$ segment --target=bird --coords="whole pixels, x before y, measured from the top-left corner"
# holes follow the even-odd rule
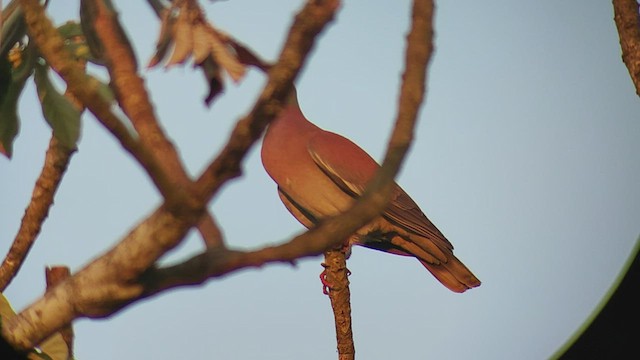
[[[325,218],[345,212],[362,193],[380,166],[373,158],[357,145],[341,135],[320,128],[307,119],[300,108],[294,85],[289,96],[280,111],[267,127],[261,149],[261,160],[266,171],[276,184],[279,197],[289,212],[306,228],[312,228]],[[345,253],[350,253],[351,246],[357,245],[398,255],[415,257],[438,281],[453,292],[460,293],[480,285],[480,281],[453,253],[453,246],[428,218],[411,198],[398,184],[394,183],[391,201],[381,215],[359,229],[345,242]]]

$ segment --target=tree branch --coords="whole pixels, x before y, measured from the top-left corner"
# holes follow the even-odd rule
[[[268,72],[268,80],[251,112],[237,123],[226,145],[221,152],[199,177],[197,181],[198,190],[204,197],[209,197],[216,192],[223,183],[241,174],[240,161],[260,136],[268,124],[279,112],[308,54],[313,47],[317,36],[333,18],[340,2],[336,0],[308,1],[304,8],[297,14],[291,28],[277,62]]]
[[[345,253],[340,249],[333,249],[326,252],[324,264],[326,272],[326,282],[332,285],[328,293],[332,306],[336,331],[337,345],[339,360],[355,360],[355,348],[353,338],[351,315],[349,280],[348,281],[349,270],[347,269]]]
[[[326,219],[314,228],[282,244],[247,252],[212,248],[179,264],[163,268],[152,268],[144,276],[141,281],[145,288],[144,297],[176,287],[199,285],[208,279],[222,276],[237,270],[249,267],[260,267],[269,263],[280,262],[291,263],[300,258],[320,255],[326,250],[339,245],[359,228],[381,213],[387,204],[394,177],[410,144],[418,112],[424,98],[426,78],[426,69],[433,50],[433,2],[429,0],[416,0],[413,9],[413,21],[411,30],[407,38],[407,45],[405,67],[397,117],[384,162],[362,197],[344,214]]]
[[[116,137],[121,144],[143,167],[159,190],[163,194],[171,192],[172,184],[162,170],[152,153],[133,137],[129,130],[111,110],[111,104],[104,100],[100,94],[97,80],[87,76],[81,65],[73,59],[64,46],[64,41],[49,19],[45,15],[44,10],[37,0],[19,0],[24,11],[29,35],[49,64],[61,77],[67,83],[67,89],[90,110],[105,128]]]
[[[276,261],[292,262],[299,257],[317,255],[340,243],[357,229],[381,213],[387,204],[395,175],[411,141],[413,128],[424,91],[427,64],[432,51],[432,1],[417,0],[414,5],[413,26],[408,38],[407,57],[396,125],[382,167],[359,201],[343,215],[327,219],[317,227],[281,245],[265,248],[252,252],[238,252],[213,248],[181,264],[163,269],[153,269],[152,264],[164,253],[179,243],[189,229],[204,212],[203,208],[189,206],[162,206],[127,235],[118,245],[74,275],[49,291],[40,299],[2,326],[2,336],[17,349],[29,349],[53,332],[78,317],[103,317],[111,315],[132,302],[176,286],[200,283],[213,276],[219,276],[244,267],[257,266]],[[241,125],[234,132],[240,132],[239,146],[229,146],[201,177],[197,183],[206,203],[222,182],[216,177],[235,172],[225,169],[229,161],[244,152],[253,142],[253,132],[264,128],[274,110],[268,107],[279,108],[290,87],[291,82],[303,64],[305,47],[296,46],[296,37],[306,33],[317,34],[324,24],[315,32],[308,29],[317,29],[316,15],[326,13],[308,9],[327,10],[322,6],[332,8],[328,17],[324,17],[325,24],[333,15],[338,2],[332,0],[322,4],[311,1],[300,14],[308,14],[311,18],[306,19],[298,15],[281,56],[290,60],[290,68],[279,62],[269,74],[269,80],[252,113],[243,120],[249,134],[243,134]]]
[[[162,167],[165,175],[174,183],[173,191],[185,191],[189,194],[194,186],[175,148],[162,129],[157,119],[143,80],[138,74],[138,64],[128,39],[117,18],[117,14],[108,0],[87,0],[83,2],[83,13],[90,22],[91,29],[97,35],[105,62],[111,78],[111,85],[115,90],[118,102],[123,110],[128,116],[137,132],[144,147],[154,155],[158,164]],[[219,246],[223,244],[222,235],[211,214],[207,212],[197,226],[206,246]],[[172,192],[168,194],[163,194],[167,200],[171,202],[171,198]],[[181,194],[177,197],[183,200],[189,197]]]
[[[636,0],[613,0],[614,18],[619,35],[623,61],[628,69],[631,79],[636,89],[636,93],[640,96],[640,23],[639,6]]]
[[[144,271],[150,268],[159,257],[178,244],[190,228],[198,221],[205,211],[204,206],[214,194],[217,187],[209,187],[207,192],[199,191],[201,203],[164,204],[137,226],[113,248],[62,283],[46,292],[45,295],[2,326],[2,336],[18,349],[29,349],[53,332],[78,317],[103,317],[111,315],[142,296],[144,288],[136,282]],[[51,64],[68,84],[71,91],[91,109],[94,92],[82,82],[84,76],[68,61],[69,55],[61,50],[62,45],[50,22],[44,15],[36,0],[22,0],[30,32],[43,53],[51,55]],[[298,48],[285,48],[284,52],[289,53],[288,57],[301,60],[290,64],[290,68],[271,74],[266,88],[273,94],[274,82],[279,83],[280,104],[286,94],[294,77],[298,72],[306,55],[297,55]],[[333,12],[337,6],[337,1],[331,1],[321,4],[311,1],[305,7],[308,18],[299,18],[290,33],[307,33],[309,28],[317,28],[318,21],[314,17],[320,9],[331,8]],[[273,102],[263,91],[258,109],[262,109]],[[317,11],[308,11],[309,7]],[[215,184],[220,184],[214,179]]]
[[[67,279],[70,275],[70,269],[66,266],[55,266],[45,268],[45,274],[46,278],[47,290]],[[73,358],[74,346],[74,334],[73,327],[69,324],[61,329],[60,333],[63,339],[67,346],[70,359]]]
[[[52,135],[45,157],[43,168],[35,184],[31,200],[22,219],[20,227],[12,245],[0,268],[0,292],[3,292],[18,272],[22,264],[39,233],[53,203],[54,197],[74,151],[59,143],[56,138]]]

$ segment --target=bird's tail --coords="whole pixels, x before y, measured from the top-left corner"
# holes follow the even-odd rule
[[[420,261],[442,284],[452,291],[459,293],[461,293],[471,288],[477,287],[481,284],[480,280],[458,259],[452,254],[448,254],[448,261],[437,264],[434,264],[421,260]]]

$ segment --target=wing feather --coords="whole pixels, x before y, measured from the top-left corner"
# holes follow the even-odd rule
[[[368,183],[373,177],[379,166],[375,160],[363,150],[351,141],[337,134],[324,131],[314,136],[309,143],[308,150],[315,163],[340,189],[354,198],[362,195]],[[387,220],[404,229],[432,241],[442,249],[452,250],[453,246],[435,226],[428,219],[413,200],[397,184],[393,198],[383,215]]]

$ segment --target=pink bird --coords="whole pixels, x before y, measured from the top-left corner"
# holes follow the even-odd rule
[[[269,126],[264,139],[261,153],[263,165],[270,177],[277,183],[280,199],[295,218],[307,228],[311,228],[322,219],[346,211],[363,191],[379,166],[373,158],[351,141],[337,134],[323,130],[306,119],[299,107],[294,88],[287,104]],[[345,245],[349,250],[351,245],[358,245],[395,254],[415,257],[445,286],[451,290],[459,293],[480,285],[480,281],[453,254],[453,246],[427,218],[417,205],[397,184],[392,199],[382,215],[358,230]]]

